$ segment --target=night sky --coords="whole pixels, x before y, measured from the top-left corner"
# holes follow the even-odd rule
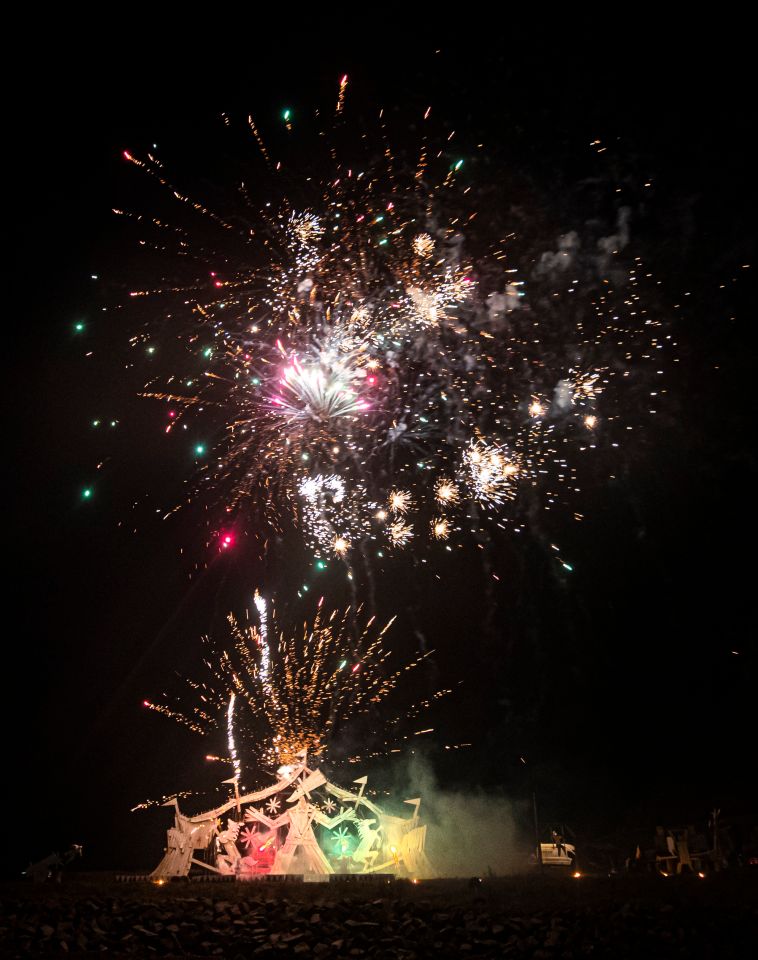
[[[500,29],[501,41],[483,23],[453,39],[406,36],[388,51],[381,43],[291,40],[296,56],[257,52],[249,68],[198,77],[199,63],[132,71],[128,54],[41,57],[38,95],[28,86],[15,108],[8,193],[19,220],[10,233],[14,253],[5,320],[13,480],[6,545],[5,720],[10,828],[6,837],[7,872],[14,874],[31,858],[80,841],[90,867],[151,867],[160,856],[166,814],[128,811],[145,798],[214,783],[229,775],[202,762],[209,745],[140,706],[196,660],[199,637],[221,629],[228,609],[242,610],[264,569],[251,548],[216,557],[189,519],[162,525],[143,508],[135,535],[130,503],[147,495],[156,507],[175,500],[193,464],[166,444],[155,408],[135,397],[138,378],[120,374],[132,325],[101,309],[132,286],[136,261],[111,206],[149,206],[152,188],[120,156],[157,142],[178,169],[228,174],[231,160],[214,152],[219,111],[249,111],[271,123],[284,105],[303,115],[317,103],[330,107],[339,77],[348,72],[355,113],[383,104],[411,118],[428,102],[470,141],[491,143],[491,160],[475,170],[497,204],[497,183],[526,183],[543,204],[547,239],[592,218],[598,156],[587,148],[596,137],[610,145],[618,177],[655,186],[634,209],[631,244],[663,281],[656,306],[677,336],[679,361],[667,376],[668,400],[612,463],[587,467],[576,506],[588,519],[575,525],[569,509],[551,519],[550,533],[575,570],[560,574],[542,536],[503,537],[492,547],[501,581],[486,595],[472,549],[428,566],[401,559],[376,578],[377,608],[385,615],[402,610],[394,645],[435,647],[434,667],[414,683],[461,684],[434,717],[436,744],[471,740],[473,747],[452,757],[430,743],[430,761],[445,786],[497,791],[521,804],[529,793],[526,756],[545,816],[597,837],[700,817],[715,803],[732,812],[754,809],[748,782],[755,751],[754,504],[754,287],[751,277],[755,208],[754,161],[747,147],[756,134],[745,49],[725,28],[667,37],[638,32],[561,45]],[[280,562],[271,582],[292,596],[306,560],[294,550],[290,568]],[[88,427],[94,416],[119,419],[117,431],[104,439]],[[335,604],[348,598],[330,572],[322,589]],[[93,500],[83,504],[79,491],[92,482]]]

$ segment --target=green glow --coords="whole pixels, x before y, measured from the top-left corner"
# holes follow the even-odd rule
[[[92,426],[94,427],[98,427],[99,426],[101,421],[99,420],[93,420],[92,422]]]
[[[194,449],[196,455],[201,456],[205,453],[206,448],[204,444],[197,444]]]
[[[285,122],[289,121],[291,117],[291,110],[289,109],[285,109],[282,115]]]
[[[562,565],[567,571],[572,572],[573,572],[573,566],[569,564],[565,563],[562,563]]]
[[[332,832],[333,849],[336,856],[352,856],[355,839],[350,833],[346,827],[342,827]]]
[[[79,333],[83,332],[85,328],[85,324],[82,322],[77,322],[74,326],[74,328],[75,332]]]
[[[91,499],[93,493],[93,489],[88,487],[83,489],[82,494],[82,498],[86,500]]]
[[[327,566],[327,564],[322,560],[318,560],[315,565],[318,570],[325,570]]]
[[[213,348],[209,347],[203,351],[203,355],[207,358],[211,357],[213,353]]]
[[[258,377],[252,379],[251,383],[255,386],[259,386],[261,381]]]
[[[388,243],[388,239],[386,238],[384,238],[379,241],[379,245],[385,245]]]
[[[454,164],[453,169],[456,171],[460,170],[464,162],[462,158]]]

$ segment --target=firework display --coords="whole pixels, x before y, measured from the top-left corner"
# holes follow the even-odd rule
[[[666,339],[641,302],[639,258],[624,266],[619,256],[629,237],[623,215],[611,237],[593,238],[585,250],[575,232],[559,238],[557,251],[545,249],[550,240],[524,240],[475,206],[480,192],[466,178],[464,161],[451,156],[449,141],[433,156],[425,133],[419,161],[405,164],[389,148],[343,159],[333,146],[324,162],[278,163],[250,117],[257,176],[271,187],[259,204],[240,182],[236,211],[216,212],[174,186],[156,156],[124,155],[192,210],[202,242],[195,249],[191,226],[174,228],[157,218],[144,224],[144,244],[184,259],[181,283],[131,291],[132,300],[159,318],[132,341],[151,358],[169,337],[185,347],[174,368],[151,377],[142,394],[168,404],[167,434],[199,418],[216,439],[196,446],[199,469],[191,496],[216,508],[218,520],[262,518],[274,528],[293,520],[315,556],[349,561],[356,551],[422,549],[427,543],[452,545],[484,523],[523,525],[535,503],[547,509],[574,496],[580,455],[601,445],[616,446],[621,428],[618,398],[634,364],[655,364]],[[342,123],[347,80],[340,84],[338,117]]]
[[[478,163],[451,153],[454,131],[435,150],[425,125],[413,160],[392,151],[382,110],[375,130],[338,149],[336,135],[348,122],[347,77],[342,78],[332,125],[318,131],[326,150],[288,150],[298,131],[292,110],[282,111],[283,128],[270,140],[250,116],[243,125],[224,113],[225,128],[245,133],[249,175],[234,182],[234,196],[207,202],[175,183],[155,151],[123,156],[162,188],[178,219],[114,211],[133,220],[141,244],[164,264],[160,280],[131,291],[126,307],[144,319],[132,342],[137,370],[151,369],[140,394],[162,413],[166,437],[186,436],[197,466],[186,502],[198,504],[223,551],[233,547],[237,533],[254,530],[264,558],[271,533],[297,536],[322,570],[331,558],[346,566],[355,602],[342,614],[319,607],[314,619],[294,634],[257,591],[253,625],[229,615],[230,640],[205,648],[205,679],[189,679],[185,697],[144,701],[146,706],[202,734],[222,732],[232,773],[234,800],[196,818],[177,813],[159,878],[187,874],[194,849],[215,850],[208,868],[224,874],[331,873],[340,860],[354,873],[405,865],[406,873],[427,869],[417,818],[407,828],[364,800],[338,788],[308,764],[355,762],[399,749],[397,743],[434,731],[409,729],[407,723],[451,691],[443,689],[388,716],[399,681],[434,651],[394,660],[382,641],[389,627],[363,615],[353,571],[357,557],[369,571],[374,558],[462,547],[472,536],[479,547],[489,525],[522,532],[541,511],[568,505],[580,488],[579,464],[591,450],[617,448],[626,429],[621,400],[631,388],[656,398],[669,338],[641,301],[647,275],[639,258],[624,260],[629,219],[622,209],[610,229],[542,236],[492,209],[485,186],[467,171]],[[247,794],[242,782],[261,768],[276,771],[276,786]],[[235,806],[237,813],[223,829],[219,817]],[[313,823],[335,832],[317,840]],[[360,803],[367,803],[372,817],[356,818]],[[293,789],[281,810],[278,792]]]

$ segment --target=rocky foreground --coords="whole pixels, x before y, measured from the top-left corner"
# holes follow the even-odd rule
[[[484,957],[543,958],[624,957],[637,958],[690,957],[735,958],[758,957],[758,877],[637,881],[582,880],[538,883],[536,878],[470,884],[465,881],[430,881],[415,887],[402,884],[340,889],[339,885],[275,888],[257,884],[218,885],[212,889],[195,884],[168,884],[163,887],[98,884],[5,888],[0,901],[0,954],[4,957],[222,957],[228,960],[254,957],[381,958]]]

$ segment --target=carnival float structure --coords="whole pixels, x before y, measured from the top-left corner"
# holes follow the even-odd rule
[[[234,787],[234,796],[214,809],[190,817],[181,812],[176,797],[164,804],[175,808],[174,825],[168,831],[165,855],[150,876],[156,880],[188,876],[192,868],[245,880],[271,875],[301,877],[305,880],[325,880],[334,874],[391,874],[398,877],[429,877],[435,874],[425,854],[426,828],[419,820],[420,798],[403,801],[414,808],[410,818],[389,815],[365,795],[366,776],[353,781],[360,786],[355,793],[329,782],[321,771],[309,769],[304,752],[297,763],[278,768],[276,783],[257,792],[241,793],[237,777],[226,782]]]

